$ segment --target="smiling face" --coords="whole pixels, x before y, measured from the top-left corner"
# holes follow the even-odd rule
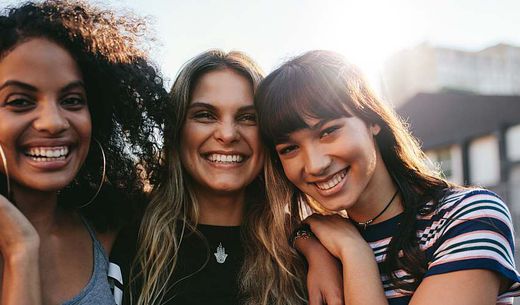
[[[86,94],[80,70],[73,58],[65,49],[53,42],[42,38],[33,38],[17,46],[0,60],[0,142],[6,154],[10,178],[15,190],[20,187],[44,192],[55,191],[63,188],[71,182],[79,170],[88,153],[91,131],[91,123]]]
[[[363,197],[367,197],[368,193],[377,188],[379,178],[386,169],[376,145],[374,137],[380,130],[378,125],[367,126],[362,120],[356,117],[344,117],[339,119],[329,120],[322,120],[310,119],[305,121],[309,127],[295,131],[289,134],[287,141],[276,145],[276,150],[283,166],[284,171],[289,180],[303,192],[311,196],[327,209],[332,211],[349,210]]]
[[[193,90],[190,104],[182,131],[181,138],[181,161],[184,167],[195,182],[196,187],[210,193],[230,193],[243,192],[259,173],[263,165],[264,156],[256,120],[256,114],[253,104],[253,89],[251,83],[246,78],[230,69],[224,69],[209,72],[200,77]]]

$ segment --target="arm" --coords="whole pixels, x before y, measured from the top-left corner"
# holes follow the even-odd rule
[[[455,304],[468,304],[484,305],[508,303],[507,296],[501,294],[510,288],[513,283],[518,283],[519,278],[514,266],[514,239],[510,214],[506,206],[499,197],[489,191],[480,189],[467,191],[460,201],[447,208],[443,218],[449,220],[441,227],[435,230],[442,233],[435,245],[435,252],[424,279],[413,296],[410,304],[430,305],[434,303],[431,296],[435,295],[436,302],[441,302],[448,305]],[[519,295],[520,291],[516,288],[507,292],[511,295]]]
[[[387,305],[388,303],[384,293],[377,265],[372,251],[368,244],[364,241],[355,227],[347,220],[337,215],[331,216],[324,216],[315,214],[305,220],[309,225],[320,241],[330,253],[341,261],[343,268],[343,291],[345,304],[352,305],[372,304],[375,305]]]
[[[9,305],[13,304],[22,305],[37,305],[41,304],[41,295],[39,265],[39,237],[35,229],[20,211],[10,202],[2,196],[0,196],[0,251],[2,255],[3,261],[2,281],[0,299],[2,305]]]
[[[451,305],[487,305],[496,304],[497,298],[501,284],[501,280],[498,274],[489,270],[477,269],[469,270],[459,271],[436,275],[425,278],[416,291],[413,296],[410,305],[432,305],[436,304]],[[508,282],[502,280],[502,284]]]
[[[435,223],[444,227],[434,227],[438,235],[432,236],[439,241],[422,282],[414,293],[410,304],[415,305],[446,304],[473,305],[509,304],[508,297],[520,295],[520,278],[514,268],[513,258],[514,248],[511,219],[506,206],[497,196],[489,192],[480,190],[470,193],[459,202],[445,208],[442,214],[436,216],[449,221]],[[336,217],[314,215],[306,221],[324,246],[335,256],[341,259],[344,267],[345,304],[386,304],[380,297],[382,290],[381,282],[376,283],[377,268],[373,255],[366,250],[368,246],[361,237],[354,226],[346,220]],[[356,295],[360,291],[364,291],[366,295]],[[363,298],[373,298],[365,301],[359,301]]]
[[[307,286],[309,297],[309,305],[317,305],[324,304],[333,305],[337,304],[339,305],[343,304],[343,293],[342,284],[341,265],[323,246],[315,237],[308,238],[296,238],[294,241],[294,246],[306,259],[308,263]]]

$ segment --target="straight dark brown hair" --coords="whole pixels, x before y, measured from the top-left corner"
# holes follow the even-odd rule
[[[419,285],[427,267],[425,258],[416,240],[416,220],[418,215],[429,214],[435,209],[438,201],[445,196],[450,184],[441,178],[440,174],[428,167],[427,158],[405,124],[392,109],[380,100],[372,91],[357,68],[347,62],[339,54],[329,51],[310,51],[285,63],[265,78],[258,88],[255,100],[262,137],[269,150],[271,163],[267,165],[272,174],[266,177],[267,188],[289,189],[291,194],[273,194],[269,200],[270,204],[286,204],[289,197],[291,202],[290,208],[292,217],[300,218],[301,203],[308,203],[307,197],[287,180],[274,146],[284,141],[290,133],[308,127],[304,120],[311,118],[318,119],[331,119],[356,116],[368,124],[378,124],[382,130],[374,137],[388,171],[400,191],[403,201],[404,211],[399,230],[392,236],[382,271],[391,278],[392,283],[396,288],[411,291]],[[395,272],[401,268],[412,276],[413,282],[400,280]],[[434,205],[425,205],[433,199]],[[404,255],[400,258],[398,253],[402,250]]]

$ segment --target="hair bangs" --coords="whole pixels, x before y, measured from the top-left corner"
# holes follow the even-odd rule
[[[257,109],[259,113],[261,130],[265,140],[274,144],[285,142],[291,133],[309,127],[307,123],[309,119],[327,120],[353,116],[347,107],[348,96],[344,89],[334,83],[338,83],[323,73],[317,73],[294,64],[281,67],[261,84],[258,90],[257,101]]]

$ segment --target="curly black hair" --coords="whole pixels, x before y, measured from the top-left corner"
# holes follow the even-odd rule
[[[0,16],[0,60],[21,43],[34,38],[44,38],[54,42],[65,48],[76,61],[83,75],[92,121],[92,135],[103,147],[106,154],[106,179],[101,192],[93,203],[79,211],[100,231],[118,228],[135,217],[138,207],[146,201],[146,187],[157,183],[164,111],[167,96],[161,76],[156,68],[146,57],[145,46],[149,34],[144,19],[128,14],[121,16],[112,11],[93,6],[81,1],[57,0],[48,0],[43,2],[28,2],[17,7],[7,9]],[[74,181],[64,190],[60,192],[59,205],[70,209],[77,208],[93,197],[101,181],[102,161],[99,147],[93,141],[85,163]]]

